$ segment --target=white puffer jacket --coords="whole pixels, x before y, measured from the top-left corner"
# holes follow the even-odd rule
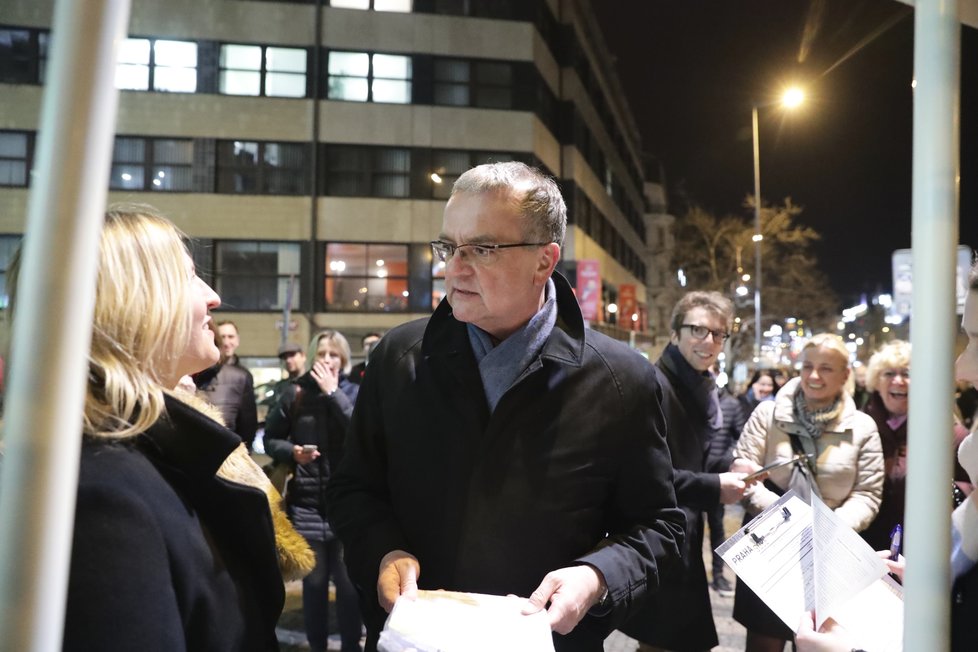
[[[875,518],[880,504],[884,473],[883,456],[877,426],[871,417],[857,410],[851,397],[845,395],[845,404],[840,418],[828,426],[821,436],[814,440],[817,454],[817,484],[822,501],[856,531],[866,528]],[[760,403],[750,417],[735,448],[735,456],[753,461],[763,466],[777,461],[790,459],[794,455],[789,432],[808,437],[803,427],[793,421],[793,394],[800,389],[800,379],[796,378],[788,382],[778,393],[775,400]],[[743,501],[746,510],[753,516],[777,500],[778,495],[758,482],[746,491]],[[786,491],[791,477],[791,465],[771,471],[769,480]]]

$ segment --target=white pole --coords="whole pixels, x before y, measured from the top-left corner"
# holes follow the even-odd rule
[[[118,95],[114,82],[117,43],[126,35],[130,0],[62,0],[55,5],[49,73],[42,104],[37,161],[32,180],[11,350],[9,383],[5,401],[5,457],[0,478],[0,650],[48,652],[61,649],[81,439],[81,421],[93,307],[98,238],[106,200]]]
[[[752,111],[754,182],[755,216],[754,240],[755,244],[755,285],[754,300],[755,314],[754,323],[755,329],[754,362],[760,368],[761,356],[762,308],[762,269],[761,212],[759,149],[758,106],[753,104]]]
[[[913,122],[912,249],[913,278],[911,335],[914,381],[910,399],[908,445],[910,459],[906,493],[907,569],[905,587],[905,617],[904,650],[947,650],[949,646],[950,550],[950,482],[953,470],[950,450],[953,398],[953,323],[955,319],[954,267],[958,230],[960,28],[956,0],[916,0],[914,65],[916,81]]]

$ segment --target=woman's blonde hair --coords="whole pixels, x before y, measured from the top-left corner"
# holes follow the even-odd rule
[[[879,385],[879,377],[885,369],[904,369],[909,368],[911,356],[911,344],[902,340],[894,340],[887,343],[871,356],[867,367],[866,388],[871,392],[876,391]]]
[[[847,378],[842,389],[851,397],[855,387],[854,374],[851,373],[849,352],[844,341],[840,336],[830,333],[820,333],[812,337],[802,348],[801,355],[810,349],[819,348],[827,349],[836,353],[840,356],[845,368],[847,371]]]
[[[163,396],[187,344],[191,330],[189,299],[191,276],[186,263],[187,249],[182,240],[183,234],[153,207],[140,204],[112,205],[107,212],[100,238],[95,303],[82,431],[89,435],[119,438],[136,435],[148,429],[164,412]],[[9,273],[9,287],[16,288],[19,264],[12,264]],[[15,306],[15,297],[10,297],[11,312]]]
[[[307,357],[307,368],[311,369],[313,364],[317,358],[320,341],[324,339],[338,349],[341,355],[341,372],[347,376],[352,369],[351,360],[351,349],[347,339],[338,331],[331,329],[326,329],[315,334],[311,340],[309,345]]]

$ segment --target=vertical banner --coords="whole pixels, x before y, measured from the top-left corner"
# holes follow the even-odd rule
[[[600,313],[601,287],[600,270],[600,261],[592,260],[578,260],[577,265],[577,298],[581,307],[583,318],[589,322],[597,321]]]
[[[619,327],[629,330],[637,330],[638,326],[638,321],[633,319],[633,315],[637,315],[638,311],[636,288],[635,284],[623,284],[619,286]]]

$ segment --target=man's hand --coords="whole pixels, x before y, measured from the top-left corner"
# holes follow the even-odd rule
[[[737,473],[751,474],[760,470],[762,466],[750,460],[743,458],[735,458],[729,469],[730,472]]]
[[[898,555],[898,560],[890,560],[890,550],[882,550],[880,551],[876,551],[878,556],[883,559],[887,566],[888,572],[896,576],[902,584],[904,575],[906,565],[906,561],[903,555]]]
[[[720,502],[723,504],[732,504],[738,502],[743,496],[747,486],[743,481],[745,474],[741,473],[728,472],[719,474],[720,484]]]
[[[795,635],[795,643],[799,652],[849,652],[854,648],[849,641],[848,634],[844,628],[831,618],[826,620],[817,633],[814,629],[814,617],[811,612],[807,612],[803,616]]]
[[[402,550],[395,550],[386,554],[380,562],[377,586],[378,601],[381,607],[388,613],[392,610],[395,602],[402,595],[412,599],[416,599],[418,590],[417,581],[420,574],[420,564],[414,556]]]
[[[536,613],[551,603],[547,610],[551,629],[560,634],[569,634],[583,618],[591,607],[598,603],[607,589],[602,573],[592,566],[584,564],[560,569],[548,573],[535,591],[531,594],[523,611],[524,615]]]

